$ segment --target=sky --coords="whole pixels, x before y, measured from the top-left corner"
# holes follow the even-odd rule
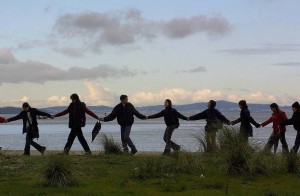
[[[171,99],[174,104],[178,105],[209,101],[210,99],[237,102],[243,98],[249,103],[262,103],[267,104],[275,102],[281,105],[290,105],[295,101],[300,101],[299,91],[300,77],[300,0],[294,0],[188,0],[154,0],[150,1],[142,0],[85,0],[42,0],[0,0],[0,107],[11,106],[20,106],[24,102],[28,102],[34,107],[64,106],[70,103],[69,96],[76,92],[86,104],[95,106],[99,105],[112,106],[118,103],[121,94],[127,94],[130,102],[137,106],[162,105],[165,99]]]

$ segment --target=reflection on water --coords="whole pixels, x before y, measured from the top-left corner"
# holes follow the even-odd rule
[[[131,138],[139,151],[163,151],[165,144],[163,140],[163,137],[165,126],[163,119],[149,120],[144,121],[137,119],[132,128]],[[40,137],[37,142],[45,146],[50,150],[62,150],[66,142],[70,130],[67,123],[67,116],[63,117],[63,118],[39,120]],[[205,120],[200,120],[198,121],[182,121],[179,129],[175,130],[173,135],[172,140],[182,146],[182,148],[188,151],[195,151],[199,150],[198,144],[193,135],[203,134],[203,129],[205,125]],[[25,135],[22,135],[22,120],[0,125],[0,144],[3,150],[21,150],[24,148],[25,140]],[[102,124],[101,132],[113,137],[116,141],[120,141],[120,128],[115,121],[111,122],[106,122]],[[91,132],[94,126],[95,120],[88,118],[87,125],[83,129],[84,134],[92,150],[100,150],[99,139],[91,143]],[[272,131],[272,123],[267,126],[259,129],[254,128],[254,134],[252,140],[259,141],[263,144],[266,142]],[[291,125],[287,127],[286,137],[289,147],[293,145],[296,134],[296,132]],[[251,114],[259,124],[260,123],[266,120],[270,117],[270,114]],[[71,150],[83,150],[77,139],[76,138]],[[233,120],[237,119],[239,114],[225,114],[229,120]],[[279,144],[279,151],[281,151],[281,144]],[[292,114],[287,114],[289,118]]]

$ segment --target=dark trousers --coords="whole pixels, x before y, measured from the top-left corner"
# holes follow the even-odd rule
[[[282,144],[282,152],[284,153],[288,153],[289,152],[288,145],[286,141],[285,135],[285,131],[281,132],[280,133],[280,141]]]
[[[166,130],[165,131],[163,139],[165,142],[166,143],[164,151],[165,153],[169,153],[171,151],[171,147],[173,150],[177,150],[181,147],[178,144],[174,143],[171,139],[173,132],[175,129],[175,125],[170,125],[172,126],[167,126]]]
[[[64,148],[64,150],[67,154],[71,148],[74,141],[77,135],[79,141],[86,152],[90,152],[90,149],[87,142],[84,137],[83,134],[81,127],[76,127],[72,128],[70,133],[66,144]]]
[[[30,154],[30,145],[31,145],[40,152],[42,152],[43,147],[37,143],[32,140],[34,139],[30,136],[31,135],[27,133],[26,136],[26,141],[24,150],[24,154]]]
[[[275,133],[273,131],[269,138],[267,143],[264,148],[266,150],[271,151],[271,149],[274,145],[274,152],[275,154],[277,150],[280,137],[280,134],[279,133]]]
[[[131,139],[130,138],[131,127],[133,126],[121,126],[121,138],[122,144],[124,151],[128,151],[128,145],[131,149],[131,151],[135,151],[136,149],[136,148]]]
[[[291,152],[296,153],[297,153],[299,148],[300,142],[300,131],[297,131],[297,135],[296,136],[294,145],[292,149],[291,148]]]
[[[205,138],[207,146],[207,152],[215,152],[219,149],[218,148],[216,141],[216,137],[217,131],[211,130],[209,131],[205,131]]]

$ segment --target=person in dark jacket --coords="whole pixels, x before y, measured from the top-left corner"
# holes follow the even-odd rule
[[[272,111],[273,112],[271,117],[267,120],[265,122],[261,123],[262,128],[272,122],[273,124],[272,129],[273,127],[273,131],[271,135],[268,140],[267,144],[265,145],[264,149],[270,151],[273,146],[274,146],[274,154],[276,153],[278,146],[279,140],[279,138],[282,144],[282,150],[284,153],[289,152],[287,143],[285,137],[286,128],[285,126],[281,126],[280,123],[285,122],[287,119],[286,113],[280,109],[279,110],[279,106],[275,103],[271,103],[270,107]]]
[[[61,112],[54,115],[54,117],[59,117],[64,115],[69,114],[69,127],[71,130],[66,144],[64,148],[64,154],[68,155],[74,141],[77,135],[79,141],[84,149],[86,154],[91,154],[91,151],[85,138],[82,131],[82,127],[84,127],[86,122],[86,118],[85,113],[89,114],[89,115],[98,120],[100,118],[86,107],[85,103],[81,102],[78,95],[74,93],[70,97],[71,101],[72,101],[67,109]]]
[[[290,153],[297,153],[300,145],[300,104],[298,102],[294,102],[292,105],[293,114],[291,118],[280,124],[280,125],[284,126],[285,125],[293,125],[294,129],[297,131],[297,135],[296,136],[294,145],[291,150]]]
[[[6,119],[2,117],[0,117],[0,123],[7,123],[7,119]],[[3,147],[0,147],[0,151],[2,148]]]
[[[31,108],[29,104],[25,101],[22,105],[23,111],[22,111],[16,116],[7,119],[7,122],[15,121],[21,119],[23,120],[23,134],[26,133],[26,139],[24,151],[24,155],[30,155],[30,145],[31,145],[35,148],[43,155],[46,151],[46,147],[40,145],[34,141],[32,140],[35,138],[39,138],[37,116],[45,116],[51,118],[53,117],[50,114],[40,111],[35,108]],[[32,130],[35,130],[35,133],[32,133]],[[32,129],[30,128],[35,127]]]
[[[253,135],[253,129],[251,125],[252,124],[257,128],[261,127],[260,126],[260,124],[259,124],[251,117],[250,112],[248,109],[248,106],[245,100],[241,100],[240,102],[239,100],[239,106],[241,110],[240,114],[240,118],[237,119],[231,122],[232,125],[234,125],[238,123],[242,123],[240,125],[240,132],[239,134],[241,138],[247,142],[248,142],[249,137],[252,137]]]
[[[130,102],[128,102],[128,96],[126,95],[121,95],[120,98],[120,103],[114,107],[112,111],[109,115],[105,117],[99,119],[105,122],[115,120],[113,119],[117,118],[117,121],[121,128],[121,139],[124,152],[128,152],[129,151],[128,146],[130,147],[131,151],[132,155],[133,154],[137,153],[137,150],[130,137],[131,128],[134,122],[134,115],[139,118],[142,119],[146,119],[146,116],[140,114]]]
[[[156,114],[151,115],[146,118],[151,119],[157,118],[164,117],[164,120],[167,127],[166,127],[163,139],[164,139],[165,143],[166,143],[163,155],[167,155],[171,154],[171,147],[174,151],[178,151],[180,150],[180,146],[171,140],[172,135],[174,130],[179,127],[179,120],[178,118],[185,120],[188,120],[188,118],[183,115],[176,110],[177,109],[172,108],[172,103],[170,99],[166,99],[164,103],[164,105],[165,109],[160,112]]]
[[[230,121],[216,109],[215,110],[216,104],[215,100],[210,100],[207,105],[207,109],[202,112],[189,117],[189,120],[196,120],[205,119],[207,123],[206,122],[205,129],[205,138],[207,145],[207,151],[209,152],[213,152],[217,150],[218,148],[216,142],[216,135],[218,130],[222,129],[224,123],[230,125]]]

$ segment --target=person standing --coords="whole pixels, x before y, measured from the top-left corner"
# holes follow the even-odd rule
[[[86,122],[86,118],[85,113],[89,114],[89,115],[98,120],[100,118],[86,107],[85,103],[81,102],[78,95],[75,93],[70,96],[71,102],[68,108],[65,110],[61,112],[54,115],[54,117],[59,117],[64,115],[69,114],[69,127],[71,130],[66,144],[64,148],[64,154],[68,155],[71,148],[76,137],[77,136],[79,141],[84,149],[86,154],[89,155],[91,154],[91,151],[85,138],[82,131],[82,127],[84,127]]]
[[[207,123],[206,122],[205,129],[205,138],[207,145],[207,152],[215,152],[218,148],[216,142],[216,135],[218,130],[222,129],[224,123],[225,124],[230,124],[230,122],[225,116],[221,114],[221,112],[216,109],[215,110],[216,105],[216,101],[212,100],[210,100],[207,104],[207,109],[202,112],[189,117],[189,120],[196,120],[205,119]]]
[[[131,151],[132,155],[133,154],[137,153],[137,150],[130,137],[130,134],[132,126],[134,122],[134,115],[139,118],[142,119],[146,119],[146,116],[140,114],[130,102],[128,102],[128,96],[126,95],[121,95],[120,98],[120,103],[115,106],[110,114],[105,117],[99,119],[102,121],[106,122],[111,121],[117,118],[117,121],[121,128],[121,139],[124,152],[129,152],[128,146],[130,147]]]
[[[260,124],[259,124],[251,117],[250,112],[248,109],[248,106],[245,100],[241,100],[240,102],[239,100],[239,106],[241,110],[240,114],[240,118],[237,119],[231,122],[232,125],[234,125],[238,123],[242,123],[240,125],[240,132],[239,134],[241,138],[247,142],[248,142],[249,137],[252,137],[253,135],[253,129],[251,125],[252,124],[257,128],[261,127],[260,126]]]
[[[272,103],[270,106],[271,110],[273,111],[272,115],[269,119],[262,123],[261,124],[262,128],[263,127],[267,125],[272,122],[273,122],[273,127],[272,125],[273,131],[271,135],[268,140],[267,144],[266,144],[264,149],[270,151],[273,146],[274,146],[274,154],[276,153],[279,141],[279,138],[282,144],[282,150],[284,153],[289,152],[287,143],[285,138],[285,134],[286,130],[285,126],[282,126],[279,124],[287,120],[287,117],[285,112],[279,109],[279,107],[276,103]]]
[[[294,129],[297,131],[297,135],[296,136],[294,145],[291,150],[290,153],[297,153],[300,145],[300,104],[298,102],[294,102],[292,105],[293,114],[291,118],[280,124],[280,125],[284,126],[285,125],[293,125]]]
[[[183,115],[176,110],[177,109],[172,108],[172,103],[170,99],[166,99],[164,103],[164,105],[165,109],[160,112],[156,114],[151,115],[146,118],[151,119],[157,118],[164,117],[164,120],[167,127],[166,127],[163,139],[165,142],[166,143],[163,155],[170,155],[171,153],[171,149],[173,149],[175,151],[179,151],[180,149],[180,145],[177,144],[171,140],[172,135],[174,130],[179,127],[179,120],[178,118],[185,120],[188,120],[188,118]]]
[[[23,120],[23,134],[26,133],[26,139],[24,151],[24,155],[30,155],[30,145],[31,145],[35,148],[43,155],[46,151],[46,147],[40,145],[34,141],[32,140],[35,138],[39,138],[39,132],[38,127],[37,116],[45,116],[51,118],[53,117],[49,114],[45,112],[40,111],[35,108],[31,108],[29,104],[25,101],[22,105],[23,111],[22,111],[17,115],[13,117],[7,119],[7,122],[15,121],[21,119]]]
[[[7,123],[7,119],[6,119],[2,117],[0,117],[0,123]],[[2,148],[3,147],[0,147],[0,151]]]

